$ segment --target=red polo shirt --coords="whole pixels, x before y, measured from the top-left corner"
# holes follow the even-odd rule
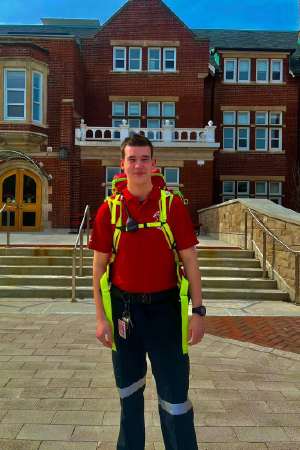
[[[134,232],[122,232],[116,257],[112,267],[111,282],[121,289],[135,293],[152,293],[170,289],[177,284],[176,268],[173,251],[170,250],[163,232],[159,227],[155,228],[140,229]],[[167,221],[173,233],[178,250],[183,250],[195,246],[198,242],[186,207],[180,198],[174,196],[170,211],[167,215]],[[141,205],[138,198],[133,196],[126,187],[123,193],[130,216],[138,223],[159,222],[159,208],[158,201],[161,195],[158,186],[153,186],[152,190],[146,200]],[[88,248],[105,253],[110,253],[112,247],[114,227],[111,223],[111,215],[107,201],[99,209],[94,222],[92,233]],[[127,215],[123,203],[122,208],[122,225],[126,225]],[[117,206],[117,218],[119,208]]]

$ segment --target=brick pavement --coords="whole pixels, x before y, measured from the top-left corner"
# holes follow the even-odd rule
[[[119,398],[114,383],[110,351],[102,347],[95,337],[95,315],[65,314],[32,314],[28,313],[0,314],[0,450],[115,450],[118,431],[119,411]],[[191,373],[189,394],[194,406],[196,431],[200,450],[263,450],[300,449],[299,416],[300,410],[300,358],[281,356],[265,351],[249,348],[249,344],[223,339],[207,334],[201,343],[190,349]],[[145,395],[147,450],[164,450],[159,423],[155,384],[149,367]]]
[[[215,317],[205,317],[205,329],[207,333],[217,336],[253,343],[264,346],[295,353],[300,354],[300,317],[225,317],[215,316]]]

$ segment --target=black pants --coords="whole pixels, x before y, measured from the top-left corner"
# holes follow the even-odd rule
[[[144,450],[145,444],[144,401],[143,393],[145,388],[147,367],[146,360],[146,353],[148,353],[157,387],[159,410],[162,431],[166,450],[198,450],[193,420],[193,407],[188,397],[189,379],[189,359],[188,354],[183,354],[181,338],[181,305],[177,298],[171,301],[148,304],[135,303],[130,305],[131,318],[134,327],[125,339],[119,336],[118,329],[118,319],[122,317],[124,306],[123,300],[112,295],[112,307],[114,327],[114,338],[118,352],[113,351],[112,356],[116,383],[120,394],[121,410],[120,432],[117,446],[117,450]]]

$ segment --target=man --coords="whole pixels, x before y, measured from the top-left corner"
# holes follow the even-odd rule
[[[157,387],[160,420],[166,450],[197,450],[197,444],[193,421],[193,407],[188,397],[189,379],[189,354],[182,348],[199,343],[204,335],[203,314],[201,280],[195,246],[198,242],[185,206],[179,197],[173,196],[171,204],[167,209],[167,221],[152,225],[161,215],[161,189],[152,183],[151,172],[155,167],[152,143],[145,137],[135,134],[124,140],[121,147],[122,154],[121,167],[127,176],[127,185],[121,196],[103,204],[99,209],[95,220],[89,248],[94,250],[93,276],[97,323],[97,338],[106,347],[114,349],[112,356],[117,387],[119,391],[121,404],[121,422],[117,450],[143,450],[145,445],[144,404],[143,394],[146,382],[146,354],[148,353]],[[182,309],[177,285],[178,281],[173,249],[167,242],[164,226],[169,226],[176,243],[176,247],[184,267],[195,312],[186,326],[181,314]],[[105,273],[113,249],[113,261],[110,278],[111,284],[109,305],[103,306]],[[120,220],[113,220],[113,201],[116,201],[115,209]],[[132,223],[137,225],[133,232]],[[99,290],[101,281],[102,296]],[[121,237],[114,238],[119,232]],[[168,206],[171,200],[168,196]]]

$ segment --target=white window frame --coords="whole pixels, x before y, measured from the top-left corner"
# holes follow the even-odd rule
[[[126,60],[127,54],[126,56],[127,51],[126,47],[113,47],[113,70],[116,71],[126,71]],[[120,60],[120,58],[116,58],[116,51],[118,50],[124,50],[124,58],[121,60],[124,60],[124,68],[117,68],[116,65],[116,61],[119,60]]]
[[[128,58],[129,59],[128,66],[128,70],[131,71],[141,71],[142,69],[142,48],[140,47],[129,47],[129,51]],[[140,58],[138,59],[134,58],[130,58],[130,51],[132,50],[139,50],[140,52]],[[139,61],[139,68],[137,69],[132,69],[130,68],[130,64],[131,60],[138,61]]]
[[[242,196],[244,197],[249,196],[250,190],[250,182],[246,180],[239,180],[235,183],[237,184],[236,190],[237,192],[237,196]],[[239,185],[239,183],[247,183],[247,192],[239,193],[238,187]]]
[[[147,117],[160,117],[160,102],[147,102]],[[149,105],[152,105],[150,104],[154,105],[153,104],[158,105],[158,115],[154,116],[149,115]]]
[[[271,63],[270,78],[270,82],[273,83],[282,83],[283,81],[283,60],[281,59],[271,59]],[[272,80],[273,72],[273,63],[275,62],[280,62],[280,80]]]
[[[223,111],[223,126],[230,127],[228,126],[232,126],[236,124],[236,111]],[[225,114],[232,114],[234,118],[233,123],[231,124],[225,124]]]
[[[176,67],[177,53],[176,48],[164,48],[163,51],[163,70],[165,71],[169,71],[173,72],[176,71]],[[166,59],[166,51],[174,51],[174,59],[172,61],[174,61],[174,68],[166,68],[166,61],[171,61],[171,60],[167,59],[169,60]]]
[[[169,182],[166,180],[167,185],[170,186],[175,186],[179,185],[179,168],[177,167],[165,167],[164,170],[164,176],[166,179],[166,173],[169,169],[176,170],[177,172],[177,181],[175,182]]]
[[[26,81],[27,75],[26,69],[23,69],[11,68],[9,69],[5,69],[4,74],[4,120],[26,120],[26,97],[27,85]],[[10,72],[15,72],[17,71],[24,72],[25,74],[25,88],[8,88],[7,85],[7,73]],[[16,91],[20,91],[24,92],[24,103],[12,104],[14,103],[8,103],[7,100],[8,95],[7,94],[9,90]],[[24,106],[24,113],[23,117],[11,117],[7,115],[8,111],[8,106],[11,105],[20,105]]]
[[[113,130],[111,134],[112,139],[120,139],[121,133],[120,135],[120,131],[117,131]],[[122,119],[112,119],[112,127],[117,127],[115,123],[116,122],[121,122],[122,125]],[[119,133],[119,136],[116,136],[116,133]]]
[[[237,130],[237,150],[242,151],[244,150],[245,151],[249,150],[249,144],[250,128],[244,127],[238,127]],[[247,132],[247,147],[240,147],[239,144],[239,131],[242,130],[246,130]],[[246,138],[242,138],[240,139],[244,139]]]
[[[43,74],[37,71],[32,70],[32,121],[38,123],[42,123],[42,113],[43,115],[42,107],[43,107],[42,103],[43,93]],[[34,89],[37,89],[35,88],[34,87],[34,74],[36,74],[40,76],[40,87],[39,98],[39,102],[35,102],[34,99]],[[34,109],[33,107],[34,103],[38,103],[39,105],[39,120],[34,119],[33,112],[34,114]]]
[[[227,181],[223,181],[222,186],[222,194],[226,196],[230,196],[231,195],[235,196],[235,184],[236,184],[234,180],[225,180]],[[224,184],[226,183],[233,183],[233,190],[228,192],[224,192]],[[234,196],[233,198],[235,198]]]
[[[125,116],[125,102],[112,102],[112,115],[115,116],[121,117]],[[115,104],[123,104],[124,106],[124,114],[117,114],[115,111]]]
[[[268,83],[269,81],[269,60],[267,59],[257,59],[256,62],[256,82],[259,83]],[[258,80],[258,62],[267,62],[266,79],[267,80]]]
[[[175,117],[176,113],[175,109],[176,107],[176,106],[175,102],[163,102],[162,105],[162,117],[166,118],[169,117]],[[174,105],[174,115],[167,115],[164,113],[165,105]]]
[[[255,147],[256,151],[267,151],[268,149],[268,128],[264,127],[257,127],[255,130]],[[264,130],[265,132],[265,147],[263,148],[258,148],[257,145],[257,140],[263,141],[262,140],[264,139],[260,138],[257,138],[256,132],[258,131],[256,130]]]
[[[283,129],[273,126],[269,128],[269,150],[274,151],[282,151],[282,130]],[[277,148],[273,148],[271,147],[272,143],[271,134],[272,130],[278,130],[279,132],[279,147]]]
[[[236,130],[235,132],[236,128],[234,127],[229,127],[225,126],[227,127],[223,127],[223,150],[226,151],[230,151],[235,150],[235,148]],[[233,148],[225,148],[225,132],[226,129],[232,129],[233,131]],[[228,138],[226,138],[226,139],[230,139]]]
[[[269,196],[273,198],[273,196],[277,197],[282,195],[282,182],[276,181],[269,181]],[[275,193],[271,193],[271,189],[270,188],[272,183],[277,183],[279,186],[279,192]]]
[[[161,48],[159,47],[149,47],[148,50],[148,71],[158,72],[161,71]],[[150,69],[150,60],[151,62],[150,55],[150,50],[158,50],[159,52],[159,68],[157,69]],[[157,61],[157,59],[153,59],[153,61]]]
[[[264,196],[265,199],[267,195],[268,194],[267,190],[268,186],[267,185],[267,181],[263,182],[265,181],[256,181],[255,184],[255,196],[262,197],[260,196]],[[259,182],[260,184],[263,183],[265,184],[265,192],[263,193],[257,193],[256,190],[256,186]]]
[[[269,195],[269,200],[273,201],[274,200],[278,200],[278,205],[282,205],[282,197],[275,196],[271,195],[270,197]]]
[[[136,118],[134,118],[131,116],[132,117],[128,119],[128,122],[129,128],[135,130],[133,131],[129,131],[129,135],[131,135],[137,132],[140,132],[141,124],[141,120]],[[132,126],[130,123],[132,120],[133,122],[133,120],[138,122],[139,123],[137,127]]]
[[[105,177],[106,183],[110,183],[112,182],[108,181],[108,169],[116,169],[119,171],[116,173],[120,173],[122,172],[120,167],[114,166],[107,166],[106,169],[106,179]]]
[[[231,58],[225,58],[224,61],[224,82],[233,83],[235,83],[237,80],[237,59]],[[233,79],[227,79],[226,76],[227,71],[226,70],[226,66],[227,62],[234,62],[234,74]]]
[[[247,58],[239,58],[238,63],[238,82],[241,83],[249,83],[251,80],[251,59]],[[240,63],[245,61],[249,62],[248,76],[247,80],[241,80],[240,77]]]
[[[269,123],[271,127],[276,127],[282,125],[282,112],[280,111],[271,111],[269,115]],[[271,122],[271,118],[272,114],[279,114],[280,120],[279,118],[279,123],[277,124],[272,124]]]
[[[135,117],[140,117],[141,115],[141,102],[128,102],[128,117],[134,118]],[[137,115],[130,114],[130,105],[133,105],[131,104],[139,105],[139,111]]]
[[[266,127],[268,124],[268,112],[266,111],[256,111],[255,120],[255,125],[261,127],[259,126],[263,127]],[[257,121],[257,115],[259,114],[264,114],[266,118],[266,120],[264,124],[258,124]]]
[[[248,111],[238,111],[237,114],[237,125],[242,126],[240,127],[245,127],[249,125],[250,127],[250,112]],[[247,114],[247,123],[245,124],[239,123],[239,114]]]

